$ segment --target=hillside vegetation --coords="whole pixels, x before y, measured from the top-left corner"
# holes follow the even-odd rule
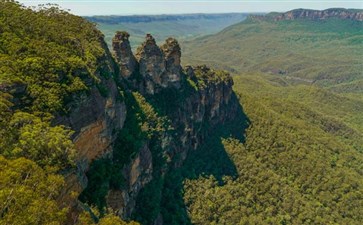
[[[52,125],[53,114],[58,113],[67,114],[65,106],[72,96],[81,93],[87,93],[88,88],[99,83],[97,60],[106,53],[102,47],[102,35],[93,25],[80,17],[74,16],[52,5],[40,8],[36,11],[26,8],[13,1],[0,0],[0,191],[0,224],[34,225],[45,224],[67,224],[67,216],[70,206],[59,202],[59,198],[65,187],[64,172],[75,167],[75,148],[71,138],[73,131],[62,125]],[[98,221],[97,216],[92,218],[86,213],[81,215],[77,224],[95,224],[95,217],[100,224],[127,224],[111,213]],[[75,199],[76,195],[68,198]]]
[[[235,135],[229,136],[217,135],[201,148],[199,153],[191,154],[183,167],[176,171],[170,179],[170,192],[177,193],[173,197],[175,204],[164,209],[166,222],[177,224],[361,224],[363,220],[359,212],[363,205],[363,171],[362,162],[363,158],[362,73],[362,22],[332,18],[320,21],[313,20],[273,21],[269,19],[260,20],[256,17],[230,27],[217,34],[200,38],[184,43],[183,47],[187,63],[196,64],[203,63],[235,72],[234,87],[250,125],[244,133],[244,127],[236,124],[221,127],[222,132],[233,129]]]
[[[363,155],[362,130],[358,131],[338,119],[339,115],[349,111],[350,115],[360,117],[362,103],[347,99],[341,104],[336,104],[334,112],[327,113],[336,99],[335,94],[304,86],[292,86],[286,87],[273,81],[269,81],[254,74],[234,77],[235,83],[234,88],[239,98],[250,124],[243,138],[236,136],[219,136],[216,130],[216,138],[211,138],[207,144],[189,157],[185,165],[170,176],[167,188],[170,194],[162,211],[165,221],[171,224],[361,224],[363,220],[360,212],[363,202]],[[244,126],[226,125],[221,130],[233,129],[236,134],[243,134]],[[314,97],[324,103],[317,107]]]
[[[363,158],[362,35],[361,22],[332,19],[322,21],[302,20],[291,21],[249,20],[230,27],[215,35],[204,37],[186,44],[188,62],[201,62],[238,72],[234,79],[234,93],[231,89],[232,79],[227,72],[210,70],[205,65],[189,71],[181,84],[184,89],[169,88],[144,96],[135,90],[127,89],[126,80],[115,79],[118,71],[110,69],[114,62],[99,31],[94,24],[65,12],[54,6],[33,10],[23,7],[14,1],[0,0],[0,224],[32,225],[47,224],[94,224],[137,225],[137,222],[123,222],[119,216],[125,216],[127,220],[135,219],[143,224],[206,224],[363,224]],[[78,168],[82,162],[76,161],[77,150],[73,141],[74,131],[69,127],[54,123],[54,117],[69,113],[68,103],[95,95],[102,99],[109,95],[107,87],[101,86],[104,80],[116,82],[118,94],[105,105],[112,106],[112,101],[125,103],[122,130],[111,129],[114,151],[104,153],[93,159],[88,170]],[[69,193],[64,175],[77,167],[79,171],[75,179],[84,178],[86,183],[82,193]],[[127,183],[125,167],[131,161],[136,162],[130,166],[136,178],[146,175],[148,181]],[[146,58],[150,60],[146,73],[159,57],[162,66],[166,61],[160,50]],[[118,190],[116,209],[108,209],[109,193]],[[126,215],[123,200],[139,190]],[[135,67],[135,87],[144,85],[139,67]],[[184,155],[176,153],[172,159],[173,147],[190,146],[183,149],[186,159],[181,160]],[[91,134],[94,130],[83,127],[88,135],[86,142],[100,137]],[[116,113],[109,108],[101,106],[101,111],[113,117]],[[131,183],[135,183],[135,189],[125,189],[127,193],[120,191]],[[141,160],[141,150],[148,151],[149,156]],[[170,61],[179,63],[180,51]],[[193,127],[203,134],[199,137],[193,131]],[[64,198],[78,206],[75,210]],[[101,140],[106,141],[106,135],[103,131]],[[218,106],[220,114],[213,114]],[[184,133],[192,136],[177,136]],[[174,119],[175,127],[170,126]]]
[[[316,84],[330,89],[337,92],[347,92],[362,93],[363,65],[362,61],[363,55],[363,22],[346,19],[329,18],[324,20],[301,19],[276,21],[267,19],[261,19],[252,17],[240,23],[230,26],[217,34],[203,37],[183,43],[183,50],[186,63],[195,64],[203,63],[220,68],[229,70],[235,73],[259,71],[265,73],[279,75],[294,83]]]

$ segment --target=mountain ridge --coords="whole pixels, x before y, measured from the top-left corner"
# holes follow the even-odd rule
[[[114,24],[121,23],[136,23],[145,22],[166,21],[170,20],[175,21],[181,20],[198,19],[206,19],[210,20],[219,18],[234,17],[239,17],[243,18],[247,13],[196,13],[192,14],[171,14],[149,15],[134,15],[124,16],[113,15],[91,16],[85,16],[83,17],[92,22],[101,23],[110,23]]]
[[[296,9],[282,13],[274,12],[268,14],[264,16],[256,15],[251,15],[249,19],[271,20],[276,21],[287,20],[306,19],[306,18],[314,20],[323,20],[329,18],[334,18],[347,19],[359,21],[363,21],[363,10],[359,9],[332,8],[330,8],[323,10],[317,10],[300,8]]]
[[[310,18],[274,20],[274,16],[259,16],[230,26],[215,34],[197,38],[193,40],[183,42],[185,61],[191,64],[195,62],[202,63],[207,63],[221,69],[225,69],[236,74],[243,72],[249,72],[258,71],[282,76],[296,83],[312,83],[322,86],[329,87],[333,90],[343,90],[338,86],[344,84],[344,90],[349,90],[350,85],[352,92],[361,92],[355,83],[362,79],[361,73],[362,67],[361,41],[363,26],[362,21],[329,17],[323,20]],[[229,51],[221,51],[225,48]],[[347,64],[352,65],[347,68]]]

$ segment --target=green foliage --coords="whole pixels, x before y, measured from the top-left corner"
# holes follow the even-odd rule
[[[99,212],[96,208],[91,208],[89,212],[84,211],[79,215],[77,225],[90,225],[94,224],[105,225],[140,225],[140,224],[134,221],[126,222],[120,219],[120,217],[116,215],[117,214],[111,210],[113,209],[108,209],[106,215],[102,216],[102,218],[100,218],[101,216]],[[94,218],[98,219],[97,220],[96,222]]]
[[[204,89],[210,87],[212,83],[212,85],[218,85],[221,83],[227,83],[232,81],[232,79],[228,72],[220,70],[214,70],[209,68],[205,66],[198,66],[194,68],[194,71],[196,78],[198,89]]]
[[[88,184],[79,197],[82,202],[86,202],[91,203],[96,206],[97,206],[102,215],[106,206],[106,202],[105,198],[107,194],[110,187],[110,183],[111,177],[114,172],[120,172],[118,171],[112,171],[112,161],[109,159],[100,159],[93,161],[88,172],[87,171]]]
[[[98,90],[102,97],[106,97],[104,98],[108,97],[109,93],[107,87],[105,87],[105,86],[101,84],[97,84],[96,86]]]
[[[100,219],[99,223],[97,224],[102,225],[141,225],[138,223],[133,221],[129,222],[126,222],[120,219],[120,217],[115,215],[109,215]]]
[[[0,0],[0,7],[0,155],[0,203],[0,224],[65,224],[67,208],[62,209],[59,200],[74,198],[66,193],[60,194],[64,187],[63,177],[59,173],[67,173],[75,164],[75,149],[71,139],[73,132],[68,127],[53,124],[53,114],[66,112],[65,105],[73,95],[89,90],[87,86],[101,81],[97,78],[100,72],[98,67],[99,59],[105,56],[105,52],[101,45],[102,34],[96,30],[94,25],[76,16],[71,15],[53,5],[38,8],[34,10],[21,6],[18,2]]]
[[[8,160],[1,156],[0,157],[0,224],[34,225],[47,224],[63,224],[66,218],[67,208],[61,209],[56,201],[63,187],[64,181],[62,176],[54,174],[54,170],[49,167],[42,169],[33,162],[24,158],[20,158],[13,160]]]
[[[118,137],[115,142],[114,160],[116,164],[124,165],[128,163],[137,154],[139,150],[147,141],[152,139],[166,131],[170,130],[169,122],[166,117],[162,117],[158,115],[154,108],[142,95],[137,92],[127,93],[125,99],[129,110],[126,118],[124,126],[119,132]]]
[[[152,222],[161,214],[166,224],[361,224],[363,220],[361,213],[363,194],[362,187],[363,155],[363,122],[362,118],[363,102],[360,92],[362,47],[360,39],[362,35],[361,22],[329,19],[325,21],[301,21],[263,22],[249,21],[233,26],[216,35],[196,40],[193,48],[187,47],[199,59],[209,61],[235,71],[258,70],[276,75],[244,75],[235,78],[235,89],[252,124],[242,139],[246,124],[238,121],[218,127],[196,152],[191,152],[182,167],[167,171],[164,142],[180,131],[171,134],[172,128],[167,117],[178,113],[180,103],[201,91],[211,91],[210,84],[233,83],[226,72],[219,72],[202,67],[195,68],[195,76],[184,81],[183,93],[168,88],[152,97],[144,97],[137,92],[123,94],[128,110],[126,121],[115,142],[112,157],[94,160],[87,173],[88,186],[78,198],[99,208],[79,217],[79,224],[137,224],[124,222],[107,209],[105,197],[110,189],[121,189],[124,184],[122,169],[134,159],[146,143],[151,150],[153,161],[153,180],[140,192],[133,217],[147,224]],[[103,36],[91,23],[53,7],[34,11],[25,8],[12,1],[0,1],[0,173],[0,224],[65,224],[67,209],[62,209],[56,201],[65,197],[59,195],[64,183],[62,176],[55,174],[74,165],[74,147],[71,141],[72,131],[65,127],[53,125],[51,113],[64,111],[65,102],[75,94],[88,90],[90,85],[96,85],[102,96],[108,96],[108,91],[101,81],[113,75],[97,64],[107,55],[100,40]],[[305,86],[290,86],[290,83],[309,83],[313,81],[328,89]],[[202,130],[210,129],[209,123],[202,122]],[[243,112],[237,115],[241,121],[247,120]],[[352,92],[343,95],[331,92]],[[221,51],[220,40],[224,40]]]
[[[241,103],[251,123],[246,133],[244,143],[234,138],[226,138],[222,140],[223,147],[236,168],[238,175],[224,177],[222,185],[215,173],[197,177],[189,176],[184,182],[184,193],[183,197],[192,224],[352,224],[360,224],[363,220],[359,211],[362,204],[362,168],[363,157],[361,149],[361,132],[351,130],[348,125],[341,121],[336,121],[320,112],[327,112],[332,105],[323,103],[337,97],[336,94],[323,91],[324,95],[319,108],[314,106],[314,102],[305,95],[305,86],[298,89],[277,85],[276,80],[266,81],[254,75],[235,78],[235,90],[240,96]],[[345,100],[342,106],[335,105],[335,111],[330,113],[340,114],[350,102]],[[192,157],[193,165],[202,166],[197,170],[204,171],[210,164],[196,163]],[[228,161],[224,161],[211,168],[223,165],[228,165]],[[214,151],[214,147],[208,147],[209,151]],[[347,131],[354,132],[345,135]],[[321,93],[313,88],[314,92]]]
[[[41,8],[36,11],[23,7],[12,1],[0,1],[0,19],[1,23],[0,42],[0,82],[10,84],[21,81],[26,87],[25,94],[20,103],[24,106],[33,111],[43,111],[52,112],[64,110],[64,99],[69,96],[78,92],[88,90],[85,82],[93,81],[95,84],[100,82],[96,75],[100,73],[97,63],[99,58],[105,56],[105,51],[101,45],[102,34],[97,30],[93,24],[86,21],[80,17],[74,16],[53,6],[50,8]]]
[[[142,224],[150,224],[151,222],[156,220],[159,214],[160,210],[161,197],[163,184],[163,179],[160,177],[156,177],[158,178],[155,178],[142,189],[139,194],[137,198],[137,202],[141,204],[136,204],[136,208],[135,210],[136,212],[133,217],[134,218]]]
[[[0,132],[4,134],[0,139],[0,146],[2,146],[0,153],[5,156],[13,158],[25,157],[34,161],[43,168],[47,166],[52,166],[61,169],[65,169],[74,165],[75,151],[71,138],[73,131],[70,130],[61,125],[55,126],[51,126],[50,121],[51,116],[43,116],[43,119],[35,115],[23,112],[18,112],[11,115],[6,115],[8,121],[3,121],[0,128]]]
[[[191,87],[196,91],[198,91],[198,87],[196,83],[196,82],[189,78],[187,78],[186,81],[187,81],[189,86]]]
[[[215,68],[225,69],[237,74],[243,72],[260,72],[279,75],[285,79],[287,83],[298,83],[315,84],[319,86],[328,87],[337,92],[349,92],[362,93],[362,88],[356,85],[363,80],[362,73],[363,67],[361,61],[363,57],[363,46],[360,41],[363,36],[363,22],[331,18],[324,20],[303,20],[281,21],[276,22],[271,20],[261,21],[254,21],[248,20],[231,26],[216,34],[203,37],[183,43],[183,54],[184,62],[191,65],[206,64]]]
[[[73,133],[74,132],[61,125],[52,127],[49,121],[43,121],[39,118],[31,114],[18,112],[14,114],[10,123],[10,129],[16,133],[13,138],[17,141],[10,152],[5,152],[2,154],[14,157],[26,157],[36,162],[42,167],[49,166],[55,166],[59,168],[65,168],[68,166],[72,165],[75,155],[75,150],[72,142],[70,138]]]

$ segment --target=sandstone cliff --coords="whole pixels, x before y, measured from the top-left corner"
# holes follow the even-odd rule
[[[208,134],[217,125],[234,118],[238,102],[232,100],[232,88],[233,82],[229,74],[219,71],[214,71],[205,66],[192,68],[188,66],[184,70],[181,66],[181,53],[179,44],[174,38],[168,38],[162,46],[157,46],[155,40],[149,33],[146,37],[145,42],[138,48],[135,58],[131,52],[128,39],[129,35],[124,32],[118,32],[113,40],[113,51],[121,72],[120,78],[126,87],[126,91],[135,91],[144,95],[146,99],[158,112],[160,116],[165,116],[170,122],[173,132],[162,132],[156,140],[148,140],[140,149],[137,154],[128,165],[125,165],[122,173],[126,179],[126,187],[119,189],[110,189],[107,198],[107,204],[119,213],[124,218],[130,217],[134,210],[138,193],[151,180],[164,175],[168,170],[181,165],[187,156],[188,151],[195,150],[201,145]],[[159,166],[153,164],[160,164],[159,154],[166,158],[166,164]],[[150,153],[155,146],[151,142],[157,143],[157,152]],[[122,72],[127,68],[127,73]]]
[[[67,224],[76,224],[80,212],[84,211],[92,212],[95,205],[102,216],[106,209],[112,208],[120,216],[126,219],[135,218],[139,208],[148,202],[137,200],[143,196],[147,198],[163,195],[163,179],[183,163],[189,152],[198,149],[215,126],[233,117],[237,102],[232,101],[232,79],[228,74],[211,70],[207,67],[187,68],[183,69],[181,65],[181,50],[177,41],[170,37],[159,47],[152,35],[147,35],[145,41],[138,49],[135,56],[131,50],[128,32],[117,32],[113,40],[113,56],[105,43],[103,34],[97,29],[95,25],[52,6],[33,11],[11,1],[5,1],[1,9],[0,18],[12,18],[2,23],[5,33],[0,36],[5,45],[1,45],[1,63],[0,105],[2,110],[1,117],[1,153],[10,158],[28,157],[52,175],[56,173],[64,176],[65,184],[60,192],[40,193],[39,197],[47,194],[59,209],[69,208]],[[142,217],[152,224],[157,219],[159,224],[163,219],[157,212],[151,217]],[[158,185],[151,187],[153,193],[146,192],[151,183]],[[97,222],[97,212],[92,217]],[[161,203],[160,197],[153,202]],[[63,210],[57,217],[63,217]]]
[[[216,126],[234,118],[238,104],[233,97],[232,87],[233,82],[229,74],[219,71],[215,71],[205,66],[181,68],[181,50],[177,41],[169,37],[162,46],[157,46],[155,40],[151,35],[147,35],[144,42],[138,49],[136,55],[132,53],[127,32],[117,32],[113,40],[113,57],[102,39],[101,41],[106,53],[97,59],[96,77],[99,81],[96,85],[91,79],[88,83],[89,91],[72,96],[66,107],[70,109],[66,115],[60,114],[55,116],[53,124],[63,124],[74,129],[73,141],[78,151],[76,169],[69,171],[65,174],[67,185],[60,200],[66,205],[72,204],[73,208],[70,220],[75,221],[80,207],[85,207],[81,202],[77,203],[68,198],[70,192],[77,192],[81,194],[79,198],[82,202],[114,209],[124,220],[130,218],[138,206],[137,199],[140,192],[150,181],[159,180],[172,169],[181,165],[190,151],[196,150],[213,130]],[[153,134],[143,135],[145,129],[154,129]],[[160,214],[157,219],[161,224],[162,218]],[[140,98],[136,102],[135,97]],[[142,124],[139,118],[143,118]],[[151,112],[151,116],[146,114]]]
[[[329,18],[333,18],[346,19],[358,21],[363,21],[363,10],[355,10],[340,8],[329,8],[331,9],[321,10],[299,9],[292,10],[284,13],[272,13],[265,16],[261,16],[257,15],[251,16],[253,19],[262,20],[269,20],[271,19],[275,21],[288,20],[305,19],[320,20],[324,20]]]
[[[77,150],[76,167],[74,170],[66,172],[65,176],[66,180],[66,187],[60,200],[65,206],[70,205],[75,208],[71,211],[72,220],[76,220],[79,205],[68,197],[71,192],[81,193],[88,186],[88,180],[86,174],[92,162],[101,157],[108,157],[112,155],[113,147],[113,143],[116,137],[115,131],[122,128],[126,118],[126,106],[124,101],[120,98],[119,89],[114,81],[109,75],[117,72],[112,56],[103,40],[100,40],[102,45],[105,50],[105,54],[101,57],[97,59],[97,63],[98,67],[96,76],[101,81],[95,86],[91,80],[89,80],[89,91],[72,96],[72,100],[65,106],[70,110],[66,115],[62,114],[56,115],[53,124],[62,124],[72,128],[75,132],[73,136],[73,141]],[[108,92],[103,93],[100,87]]]
[[[322,11],[316,10],[300,9],[292,10],[277,16],[274,18],[276,21],[283,20],[291,20],[303,18],[316,19],[321,20],[329,18],[351,19],[352,20],[363,21],[363,11],[353,11],[345,9],[335,8],[330,8],[332,9],[320,10]]]

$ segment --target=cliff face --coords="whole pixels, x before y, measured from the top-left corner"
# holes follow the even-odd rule
[[[121,79],[130,91],[136,91],[144,95],[147,101],[151,102],[153,106],[159,109],[160,116],[166,116],[170,122],[173,132],[163,132],[157,141],[160,153],[166,158],[166,165],[156,168],[153,164],[157,153],[151,153],[151,143],[156,141],[149,141],[141,147],[136,156],[129,164],[125,166],[122,172],[127,184],[123,189],[110,189],[107,196],[107,204],[115,210],[123,217],[130,217],[134,210],[138,193],[151,180],[164,175],[169,170],[176,166],[180,166],[186,158],[189,151],[197,149],[215,126],[234,117],[238,103],[232,100],[232,88],[233,82],[228,73],[214,71],[204,66],[193,68],[187,66],[184,70],[181,66],[181,53],[179,44],[175,39],[169,38],[159,47],[152,36],[148,34],[144,43],[138,48],[135,58],[131,52],[128,39],[129,35],[124,32],[118,32],[113,40],[113,51],[120,69]],[[122,72],[127,68],[127,73]],[[119,47],[121,42],[123,47]]]
[[[232,100],[232,88],[233,82],[229,74],[211,70],[205,66],[181,68],[181,48],[175,39],[169,38],[159,48],[151,35],[147,35],[144,43],[139,47],[135,56],[132,52],[128,38],[129,34],[125,32],[117,32],[113,40],[113,58],[107,49],[105,55],[98,59],[98,73],[97,77],[100,81],[98,85],[90,85],[90,91],[81,95],[75,95],[66,107],[71,109],[67,115],[57,115],[54,124],[64,124],[72,128],[75,132],[73,139],[78,152],[77,163],[77,169],[66,174],[67,186],[61,199],[65,202],[72,201],[66,198],[68,193],[75,191],[85,196],[92,196],[93,193],[84,194],[88,186],[97,187],[103,185],[107,185],[107,193],[103,198],[107,207],[111,207],[123,218],[130,218],[137,207],[137,198],[141,190],[151,181],[161,178],[172,169],[181,165],[190,151],[196,150],[217,125],[234,118],[238,103]],[[125,124],[130,122],[130,115],[137,105],[130,105],[124,98],[138,92],[144,98],[149,107],[153,108],[159,118],[165,118],[168,122],[171,129],[160,131],[157,136],[150,137],[146,136],[133,139],[130,143],[143,143],[134,151],[128,154],[130,146],[126,144],[116,145],[117,139],[127,139],[133,127],[124,128]],[[93,172],[99,172],[89,169],[96,160],[108,159],[112,169],[105,176],[123,177],[122,185],[112,185],[111,179],[105,179],[101,185],[92,179]],[[86,197],[82,197],[83,201],[92,204],[97,204]],[[121,162],[117,155],[124,154],[126,159]],[[103,74],[115,74],[114,79]],[[120,96],[120,91],[125,93],[124,97]],[[122,129],[128,129],[124,134]],[[75,217],[77,210],[73,211]],[[163,220],[159,215],[159,221]]]
[[[105,208],[112,208],[122,217],[128,219],[143,205],[148,202],[138,200],[153,181],[157,184],[153,190],[161,195],[164,188],[163,180],[170,171],[182,164],[188,153],[200,146],[213,127],[233,115],[233,105],[230,100],[232,96],[231,92],[232,80],[227,74],[216,72],[204,67],[182,69],[181,64],[181,53],[179,44],[174,38],[168,38],[160,48],[151,35],[147,35],[145,41],[134,56],[131,50],[127,32],[117,32],[113,40],[114,57],[110,52],[100,31],[92,24],[79,17],[71,15],[53,6],[43,7],[35,12],[15,2],[5,1],[1,6],[0,19],[5,18],[5,22],[1,24],[0,42],[5,44],[1,45],[0,86],[0,105],[2,110],[0,122],[0,154],[10,158],[26,157],[46,170],[44,175],[63,183],[52,174],[63,175],[65,179],[65,184],[60,193],[56,190],[45,193],[38,193],[40,198],[47,194],[48,205],[58,202],[55,208],[70,208],[66,224],[75,224],[81,211],[91,211],[85,203],[98,207],[101,216]],[[63,219],[64,210],[55,217]],[[18,15],[26,19],[26,23]],[[163,221],[160,215],[158,221]],[[150,221],[157,218],[151,217]]]
[[[180,65],[180,58],[181,56],[180,47],[176,40],[172,38],[167,39],[164,45],[160,47],[156,45],[155,39],[149,34],[146,37],[145,42],[137,49],[136,58],[132,53],[129,41],[129,34],[125,32],[117,32],[113,40],[112,47],[113,45],[114,54],[120,68],[122,78],[126,80],[131,85],[142,93],[145,94],[153,94],[157,93],[162,89],[172,86],[176,88],[180,88],[180,78],[182,69]]]
[[[65,107],[71,110],[65,115],[56,115],[53,124],[62,124],[72,128],[75,132],[73,136],[73,141],[77,150],[76,169],[67,172],[65,176],[66,180],[66,187],[60,199],[63,204],[75,207],[78,204],[68,197],[71,192],[81,193],[88,186],[88,181],[86,173],[89,169],[90,164],[95,160],[101,157],[107,157],[113,152],[113,144],[117,134],[115,131],[122,129],[124,123],[126,118],[126,106],[124,101],[120,97],[118,88],[114,80],[110,77],[105,77],[101,74],[115,74],[117,71],[114,65],[114,61],[105,43],[101,40],[104,49],[106,50],[104,55],[97,59],[98,71],[96,75],[100,81],[97,85],[93,85],[91,78],[88,82],[90,87],[90,91],[72,96],[72,100]],[[72,217],[76,218],[78,212],[72,211]]]
[[[363,21],[363,11],[355,11],[344,9],[335,8],[331,8],[331,9],[322,10],[322,11],[317,10],[299,9],[294,10],[283,13],[274,17],[275,22],[276,21],[285,20],[292,20],[306,18],[317,20],[323,20],[329,18],[334,18],[347,19],[359,21]]]

